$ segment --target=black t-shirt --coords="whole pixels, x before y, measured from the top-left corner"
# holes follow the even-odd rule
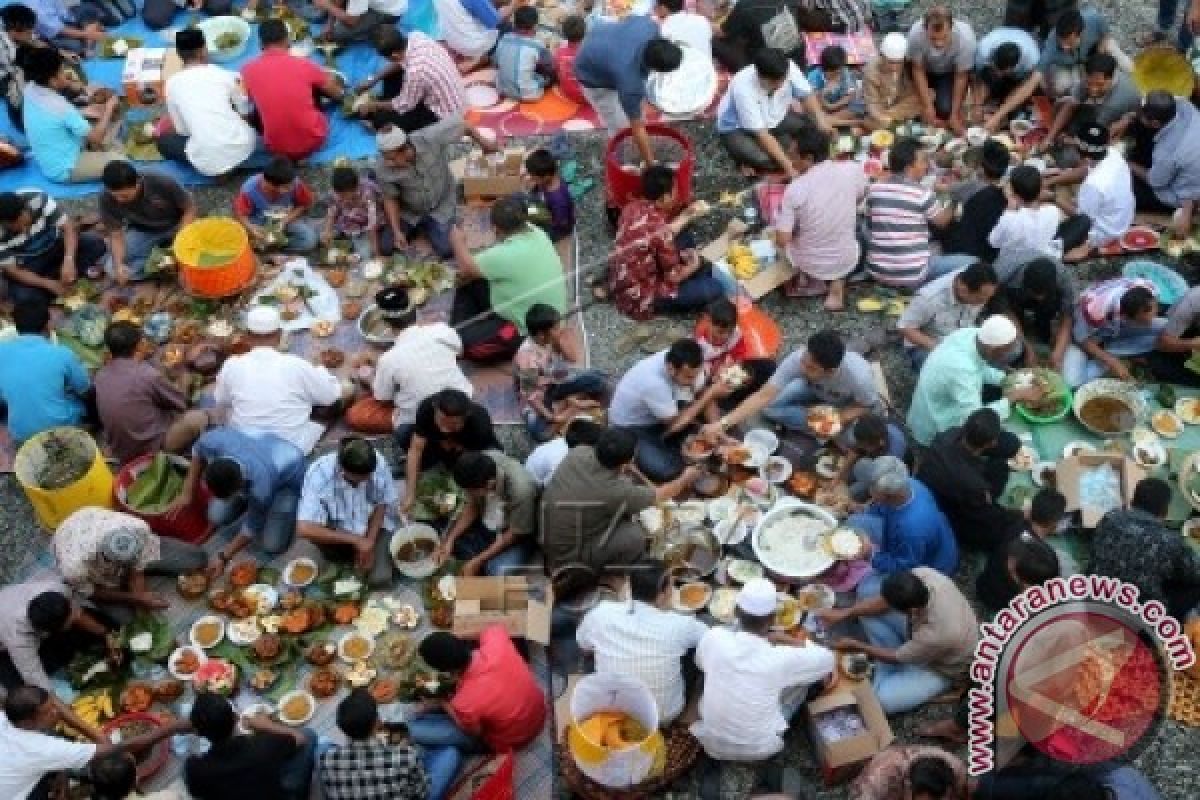
[[[734,7],[721,27],[725,37],[734,42],[743,43],[748,58],[766,46],[765,31],[790,34],[790,31],[779,31],[777,26],[772,28],[771,23],[784,11],[791,15],[794,23],[795,17],[793,8],[794,4],[780,0],[741,0]],[[797,43],[783,49],[790,52],[804,43],[802,38]],[[787,44],[791,37],[785,35],[773,44]]]
[[[988,238],[1007,206],[1007,199],[1003,191],[998,186],[988,185],[971,195],[963,205],[961,217],[951,230],[946,242],[945,253],[970,255],[990,263],[995,259],[997,252],[988,242]]]
[[[452,434],[445,434],[436,426],[435,419],[434,400],[432,396],[425,399],[419,404],[414,421],[414,433],[426,439],[427,447],[442,452],[459,450],[477,452],[489,449],[500,449],[489,414],[484,407],[474,402],[470,404],[462,430]]]
[[[1024,524],[1023,514],[999,505],[984,474],[981,460],[968,451],[961,440],[961,428],[953,428],[936,435],[921,460],[916,476],[933,494],[940,508],[944,512],[960,543],[973,549],[989,550],[1021,530]]]
[[[287,800],[279,775],[284,765],[297,752],[297,744],[291,736],[268,733],[251,734],[235,736],[224,742],[216,744],[206,754],[191,758],[185,763],[184,776],[186,787],[195,800]]]

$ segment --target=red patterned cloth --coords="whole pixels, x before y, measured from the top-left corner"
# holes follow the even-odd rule
[[[622,313],[634,319],[643,320],[654,316],[654,302],[660,298],[671,298],[675,296],[678,282],[676,276],[681,264],[678,250],[666,215],[649,201],[635,197],[625,205],[619,219],[614,251],[610,258],[609,277],[609,289],[612,301]]]

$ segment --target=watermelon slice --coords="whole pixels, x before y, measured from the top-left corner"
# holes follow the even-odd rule
[[[1160,241],[1159,234],[1149,228],[1142,226],[1134,226],[1121,238],[1121,244],[1127,252],[1142,252],[1159,248]]]

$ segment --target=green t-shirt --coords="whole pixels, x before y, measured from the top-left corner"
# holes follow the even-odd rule
[[[567,298],[564,270],[556,248],[547,235],[539,228],[529,226],[525,232],[516,234],[476,255],[476,263],[489,284],[491,304],[494,311],[517,326],[522,335],[526,334],[525,315],[530,307],[539,303],[546,304],[561,312],[566,312]]]

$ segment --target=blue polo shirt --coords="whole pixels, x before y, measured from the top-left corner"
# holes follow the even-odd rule
[[[201,459],[207,464],[219,458],[229,458],[237,462],[242,468],[248,504],[245,528],[257,536],[264,530],[273,500],[277,493],[285,489],[292,489],[298,496],[302,490],[306,466],[303,452],[289,442],[273,434],[251,430],[239,430],[228,427],[210,429],[198,439],[193,448],[193,456]]]
[[[877,572],[888,574],[923,566],[931,567],[948,576],[953,576],[958,568],[959,555],[953,530],[928,488],[917,479],[910,479],[911,497],[907,503],[898,508],[877,503],[871,503],[866,512],[881,519],[884,526],[881,545],[870,561]]]
[[[641,120],[642,103],[646,95],[646,80],[649,74],[642,62],[646,45],[660,35],[658,25],[652,17],[632,14],[619,22],[597,21],[591,25],[584,39],[574,63],[575,78],[585,88],[616,90],[623,110],[631,121]]]
[[[88,374],[78,357],[68,348],[52,343],[42,335],[26,334],[0,343],[0,398],[8,407],[8,429],[15,442],[20,443],[41,432],[55,427],[80,425],[85,409],[80,399],[90,386]]]

